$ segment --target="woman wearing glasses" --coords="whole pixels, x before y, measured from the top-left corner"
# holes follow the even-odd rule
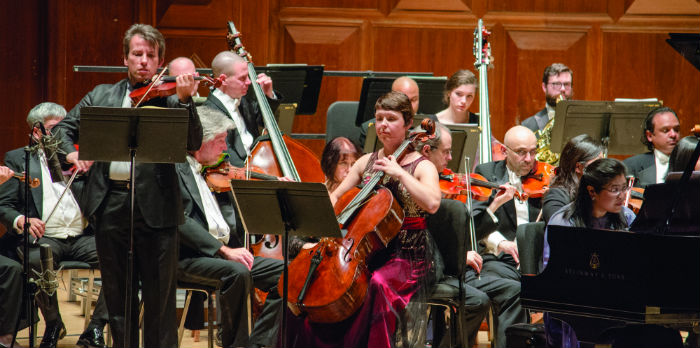
[[[624,205],[625,195],[630,190],[626,178],[626,169],[623,163],[617,159],[603,158],[594,161],[586,167],[580,179],[576,196],[573,202],[564,206],[551,217],[548,226],[554,225],[580,227],[595,229],[627,230],[635,217],[634,213]],[[545,314],[545,330],[548,346],[559,347],[576,347],[578,344],[575,333],[569,324]],[[547,242],[547,230],[545,232],[543,255],[543,267],[547,265],[550,253],[549,246]]]

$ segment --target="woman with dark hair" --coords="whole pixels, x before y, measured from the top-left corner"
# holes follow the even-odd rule
[[[478,84],[476,76],[469,70],[464,69],[456,71],[447,81],[443,93],[443,103],[448,107],[436,114],[439,121],[444,124],[469,123],[478,123],[478,116],[470,112],[469,109],[475,98]]]
[[[548,226],[554,225],[580,227],[596,229],[627,230],[635,217],[634,213],[624,205],[625,195],[630,189],[626,177],[626,169],[623,163],[618,160],[609,158],[602,158],[594,161],[586,167],[580,180],[574,201],[564,206],[550,218]],[[548,346],[559,347],[576,347],[578,343],[574,330],[568,323],[551,317],[545,312],[545,330]],[[546,229],[544,238],[543,259],[543,269],[547,265],[550,253]]]
[[[565,205],[569,203],[574,199],[579,182],[585,168],[596,159],[602,158],[603,152],[602,144],[587,134],[583,134],[570,139],[565,145],[561,153],[559,165],[555,172],[556,174],[552,181],[550,188],[544,196],[542,212],[545,223],[547,223],[552,215]]]
[[[699,141],[698,137],[694,136],[688,136],[681,139],[674,148],[670,155],[668,172],[680,172],[684,171]],[[698,160],[694,167],[694,171],[700,171],[700,160]]]
[[[357,144],[345,137],[337,137],[330,141],[324,148],[321,158],[321,166],[326,178],[325,184],[329,192],[332,193],[347,175],[353,164],[362,156],[362,152]]]
[[[298,347],[383,347],[424,345],[424,339],[418,339],[425,330],[426,308],[414,299],[426,297],[435,279],[435,263],[433,259],[434,242],[430,239],[425,219],[428,215],[436,212],[440,204],[441,195],[435,166],[417,151],[408,151],[400,158],[395,158],[393,154],[406,139],[406,135],[412,124],[413,112],[409,98],[401,92],[389,92],[378,99],[375,105],[376,127],[377,136],[384,146],[381,150],[362,156],[353,166],[348,174],[331,196],[331,200],[334,204],[347,192],[358,184],[367,183],[376,171],[385,172],[380,184],[389,189],[403,208],[405,216],[401,230],[395,238],[372,258],[367,266],[371,273],[368,289],[363,303],[357,312],[342,322],[327,324],[311,322],[302,318],[292,317],[288,334],[288,345]],[[398,344],[395,336],[409,339]],[[397,328],[401,328],[405,335],[396,335]]]

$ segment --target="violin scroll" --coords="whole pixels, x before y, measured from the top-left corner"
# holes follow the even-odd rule
[[[31,189],[38,187],[40,184],[40,180],[37,178],[33,178],[29,177],[29,185]],[[12,176],[16,178],[18,179],[22,182],[25,182],[25,174],[24,172],[22,173],[17,173]]]

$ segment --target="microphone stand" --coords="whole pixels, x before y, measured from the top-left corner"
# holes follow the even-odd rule
[[[29,274],[30,265],[29,264],[29,231],[30,227],[29,218],[29,212],[30,182],[29,176],[30,170],[30,146],[24,146],[25,156],[24,204],[24,206],[23,240],[23,270],[24,290],[23,299],[25,306],[26,313],[28,321],[29,336],[29,347],[34,348],[34,309],[33,296],[36,292],[37,288],[36,283],[30,281]],[[21,313],[16,320],[12,342],[10,347],[14,346],[19,328],[21,317]],[[30,135],[30,145],[32,142]]]

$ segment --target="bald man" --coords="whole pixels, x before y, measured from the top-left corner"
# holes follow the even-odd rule
[[[248,98],[246,94],[251,83],[248,73],[248,63],[241,57],[229,51],[223,51],[216,55],[211,64],[213,75],[223,81],[219,87],[211,91],[204,105],[221,111],[234,121],[236,128],[229,131],[227,138],[228,147],[226,152],[230,155],[229,160],[231,164],[237,167],[243,167],[246,159],[252,150],[256,138],[261,135],[260,130],[263,126],[262,113],[255,98]],[[262,73],[257,76],[256,81],[261,87],[273,112],[277,109],[282,98],[279,92],[273,90],[273,83],[270,77]]]
[[[194,62],[190,58],[184,57],[179,57],[172,60],[168,65],[168,74],[171,76],[177,76],[185,74],[193,74],[194,76],[198,76]],[[193,97],[198,95],[197,89],[199,88],[200,80],[195,80],[195,87],[192,93]]]

